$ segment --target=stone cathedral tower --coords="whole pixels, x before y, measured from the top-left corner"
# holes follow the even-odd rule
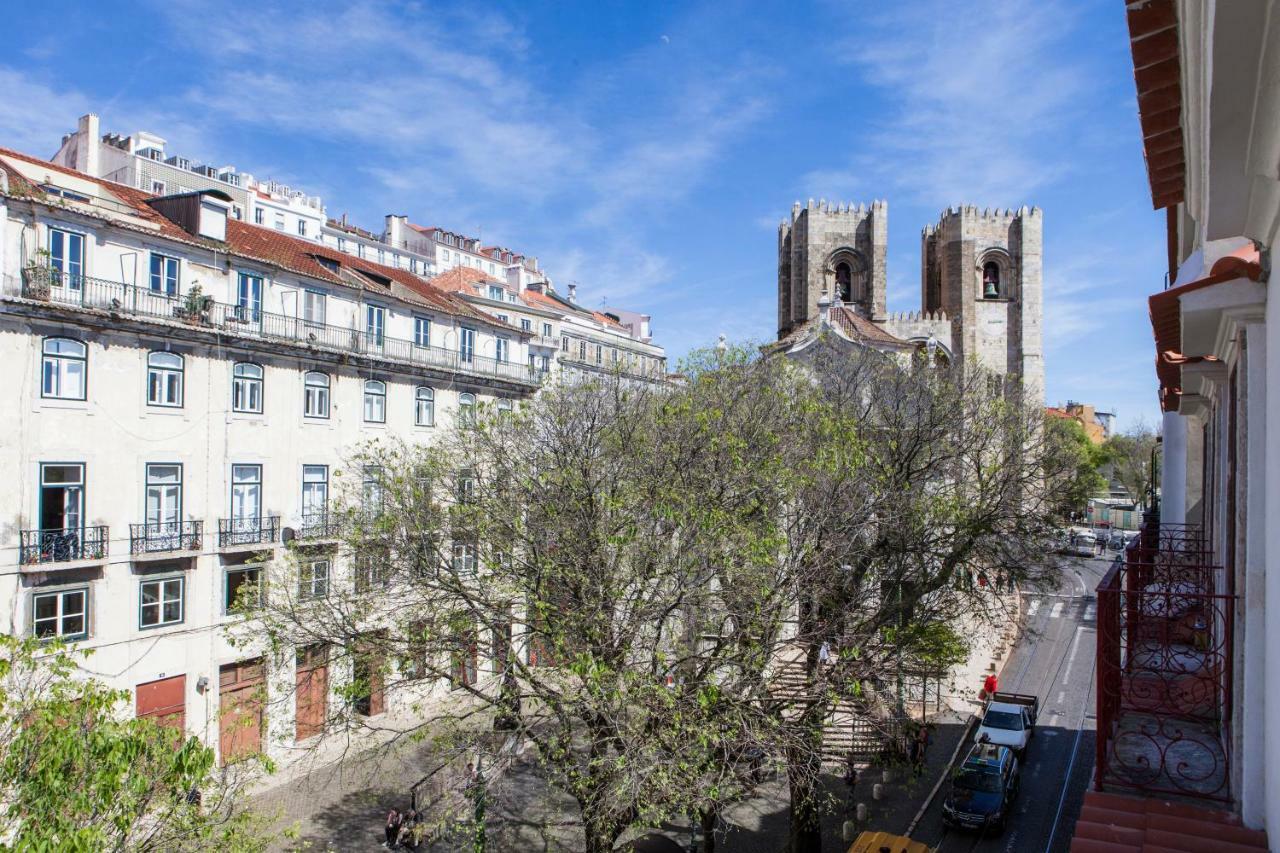
[[[790,220],[779,226],[778,285],[778,337],[790,352],[798,352],[812,341],[822,326],[853,344],[900,352],[922,346],[938,349],[954,362],[975,362],[997,374],[1021,379],[1024,401],[1043,406],[1044,380],[1042,337],[1042,212],[1037,208],[986,211],[967,205],[943,211],[937,224],[925,227],[921,239],[921,311],[888,314],[886,310],[887,202],[875,201],[870,206],[809,201],[808,205],[794,204]]]

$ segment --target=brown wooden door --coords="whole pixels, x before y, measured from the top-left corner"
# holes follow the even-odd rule
[[[141,718],[148,718],[160,725],[173,728],[181,735],[185,734],[185,674],[136,685],[136,717]]]
[[[328,682],[328,648],[318,644],[301,650],[297,654],[295,702],[296,740],[301,741],[323,731],[327,714]]]
[[[258,658],[224,665],[220,669],[220,754],[224,764],[260,752],[261,744],[265,684],[262,658]]]

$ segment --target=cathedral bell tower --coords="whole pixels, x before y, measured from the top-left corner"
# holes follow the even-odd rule
[[[872,321],[885,318],[886,290],[887,201],[875,201],[869,206],[809,200],[807,205],[794,204],[790,221],[783,221],[779,227],[779,281],[778,328],[779,339],[818,314],[818,303],[824,294],[832,304],[839,302]]]

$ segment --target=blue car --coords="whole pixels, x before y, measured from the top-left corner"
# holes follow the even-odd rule
[[[1019,788],[1019,768],[1016,756],[1008,747],[987,743],[978,743],[972,749],[969,755],[953,777],[949,791],[943,803],[943,823],[949,827],[975,829],[1000,835],[1005,829]]]

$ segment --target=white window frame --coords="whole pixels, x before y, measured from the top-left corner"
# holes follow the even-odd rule
[[[147,353],[147,406],[162,408],[183,408],[185,373],[185,358],[179,354],[160,350],[154,350]],[[159,363],[176,359],[176,365]]]
[[[387,396],[386,383],[380,380],[365,380],[364,387],[363,406],[364,422],[381,424],[386,422]]]
[[[87,398],[87,344],[71,338],[51,336],[42,339],[41,381],[41,397],[47,399],[77,400],[82,401]],[[80,364],[78,384],[79,394],[63,393],[68,381],[74,374],[73,367]],[[72,344],[81,350],[80,356],[61,351],[64,344]],[[50,353],[51,343],[56,351]]]
[[[427,317],[414,316],[414,342],[415,346],[428,349],[431,345],[431,319]]]
[[[151,292],[176,298],[180,290],[180,262],[178,258],[157,252],[150,252],[148,285]],[[157,262],[160,267],[157,271]]]
[[[264,372],[262,365],[253,362],[235,362],[233,366],[232,385],[232,411],[242,413],[262,414],[263,410]],[[251,375],[256,370],[257,376]]]
[[[245,582],[256,584],[256,602],[254,602],[254,610],[262,607],[265,601],[265,591],[262,581],[263,576],[261,564],[240,564],[226,566],[223,573],[222,597],[223,601],[223,615],[232,614],[232,609],[235,603],[229,596],[229,579],[232,574],[243,574],[247,576]]]
[[[458,418],[461,426],[471,427],[475,426],[477,422],[476,413],[476,398],[474,394],[467,392],[459,394],[458,401]]]
[[[418,386],[415,390],[415,425],[422,427],[435,427],[434,414],[435,410],[434,389],[428,386]]]
[[[146,630],[180,624],[185,621],[185,575],[174,575],[164,577],[144,578],[139,581],[139,599],[138,622],[139,630]],[[178,614],[176,619],[164,619],[166,605],[176,601],[169,594],[175,583],[177,587],[177,596]],[[157,601],[150,603],[145,603],[143,598],[145,586],[159,585]],[[147,607],[155,608],[157,621],[149,624],[144,620]]]
[[[329,374],[318,371],[307,371],[304,375],[304,417],[316,419],[329,419],[330,415],[331,378]],[[312,382],[312,377],[323,377],[323,383]]]
[[[332,571],[332,565],[329,559],[304,560],[299,570],[299,579],[298,600],[303,601],[309,601],[322,599],[328,596]],[[316,570],[323,566],[322,573]]]
[[[89,619],[90,589],[88,585],[46,591],[34,590],[31,596],[31,615],[30,632],[32,636],[42,639],[78,640],[89,637]],[[54,616],[37,619],[38,601],[44,598],[56,598],[56,603]],[[82,611],[66,611],[64,596],[81,594]],[[82,630],[77,632],[64,632],[64,624],[67,619],[79,616],[81,620]],[[39,634],[39,623],[50,623],[54,624],[54,631],[43,635]]]

